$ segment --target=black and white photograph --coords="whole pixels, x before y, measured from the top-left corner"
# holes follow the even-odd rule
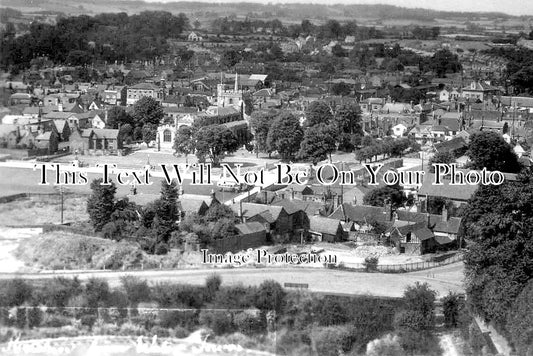
[[[517,0],[331,0],[0,0],[0,356],[533,356],[533,2]]]

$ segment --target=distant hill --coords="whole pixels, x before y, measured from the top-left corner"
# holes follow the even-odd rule
[[[132,0],[27,0],[2,0],[1,7],[9,7],[24,12],[39,12],[44,11],[61,12],[68,15],[95,14],[105,12],[126,12],[130,14],[148,10],[160,10],[175,13],[181,12],[201,18],[233,15],[239,17],[281,18],[297,20],[307,19],[322,20],[333,18],[341,19],[391,19],[427,21],[431,22],[436,19],[459,19],[470,20],[482,17],[490,19],[503,18],[512,18],[513,16],[501,13],[470,13],[438,11],[425,9],[414,9],[388,5],[367,5],[353,4],[349,5],[299,4],[268,4],[252,3],[243,2],[235,3],[175,2],[161,3]]]

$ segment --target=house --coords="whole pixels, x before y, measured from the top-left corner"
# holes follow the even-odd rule
[[[221,203],[216,197],[213,190],[210,195],[185,194],[182,192],[180,193],[178,203],[178,209],[182,218],[188,214],[197,214],[201,216],[205,215],[208,209],[213,206]]]
[[[123,140],[119,133],[119,129],[101,129],[89,128],[81,131],[77,129],[73,130],[69,139],[69,145],[71,152],[88,153],[118,153],[123,147]]]
[[[467,143],[463,137],[454,137],[453,139],[435,144],[434,147],[435,151],[439,153],[447,152],[452,154],[456,157],[462,156],[466,152],[467,148]]]
[[[377,223],[389,225],[392,217],[392,213],[389,207],[379,207],[360,205],[353,205],[348,203],[340,204],[329,217],[330,218],[346,222],[354,222],[354,230],[360,231],[362,230],[367,231],[371,230],[372,226]]]
[[[111,105],[116,105],[125,106],[127,103],[127,86],[114,86],[104,90],[103,98],[102,98],[104,103]]]
[[[405,135],[408,129],[405,125],[400,123],[392,127],[392,135],[396,137],[401,137]]]
[[[309,219],[309,226],[308,233],[310,237],[313,241],[326,242],[339,242],[344,240],[344,230],[341,224],[340,220],[325,217],[317,216],[311,216]]]
[[[58,151],[59,138],[58,134],[54,131],[50,131],[41,133],[35,137],[34,143],[35,147],[42,150],[46,150],[48,155],[53,154]]]
[[[158,101],[162,101],[164,96],[163,89],[151,83],[140,83],[127,88],[127,94],[126,105],[133,105],[141,98],[145,96],[150,97]]]
[[[32,102],[32,97],[30,94],[26,93],[15,93],[10,96],[9,101],[9,105],[30,105]]]
[[[388,233],[389,240],[394,243],[401,253],[416,255],[420,255],[434,251],[436,247],[435,236],[433,232],[428,228],[424,222],[420,223],[395,224]]]
[[[500,89],[497,88],[483,82],[476,81],[472,81],[470,85],[466,87],[462,88],[462,97],[472,102],[474,102],[478,100],[483,102],[488,100],[499,93]]]
[[[234,225],[238,235],[230,236],[220,239],[214,240],[211,245],[210,250],[213,250],[217,253],[225,253],[230,252],[234,253],[240,251],[259,247],[265,245],[267,242],[267,235],[265,227],[260,222],[248,222]]]
[[[240,202],[231,206],[235,213],[245,222],[250,222],[254,221],[259,222],[265,226],[267,232],[267,236],[274,241],[289,241],[293,234],[294,228],[292,224],[288,213],[283,207],[261,204]]]
[[[449,200],[453,202],[457,206],[467,203],[470,198],[471,198],[478,188],[478,185],[463,184],[459,185],[450,185],[451,181],[449,175],[444,178],[441,185],[434,184],[435,180],[435,174],[429,172],[426,176],[418,192],[418,199],[422,202],[427,198],[431,197],[435,198],[437,197]],[[463,170],[458,169],[457,171],[461,171],[466,172]]]
[[[187,40],[190,42],[198,42],[203,40],[203,38],[196,33],[194,32],[190,32],[187,37]]]
[[[54,120],[53,122],[55,126],[56,130],[58,134],[58,138],[60,142],[64,142],[69,141],[69,139],[71,131],[69,126],[67,120]]]

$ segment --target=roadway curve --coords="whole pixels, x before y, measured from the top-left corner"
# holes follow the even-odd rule
[[[147,280],[151,283],[167,281],[171,282],[198,285],[202,285],[207,277],[215,272],[221,276],[224,285],[258,285],[265,280],[272,279],[282,284],[287,282],[309,284],[309,291],[331,294],[362,295],[370,295],[386,297],[401,297],[406,286],[419,282],[427,282],[440,296],[444,296],[450,291],[464,293],[462,281],[463,277],[463,264],[460,262],[445,266],[422,271],[398,274],[373,273],[366,273],[316,268],[247,268],[175,270],[119,271],[64,271],[53,273],[18,274],[6,273],[0,274],[0,279],[7,279],[17,277],[27,279],[45,279],[57,276],[73,277],[78,276],[81,280],[95,277],[107,279],[111,286],[117,286],[120,282],[120,277],[126,275],[133,275]]]

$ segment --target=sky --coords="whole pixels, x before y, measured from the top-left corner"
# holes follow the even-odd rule
[[[193,0],[191,1],[214,2],[222,3],[229,2],[237,2],[241,1],[245,2],[268,3],[331,3],[354,4],[385,4],[413,8],[425,8],[437,10],[452,11],[477,12],[481,11],[486,12],[501,12],[513,15],[533,15],[533,0],[446,0],[442,1],[432,0],[330,0],[332,1],[324,0]],[[149,2],[173,2],[173,0],[145,0]]]

